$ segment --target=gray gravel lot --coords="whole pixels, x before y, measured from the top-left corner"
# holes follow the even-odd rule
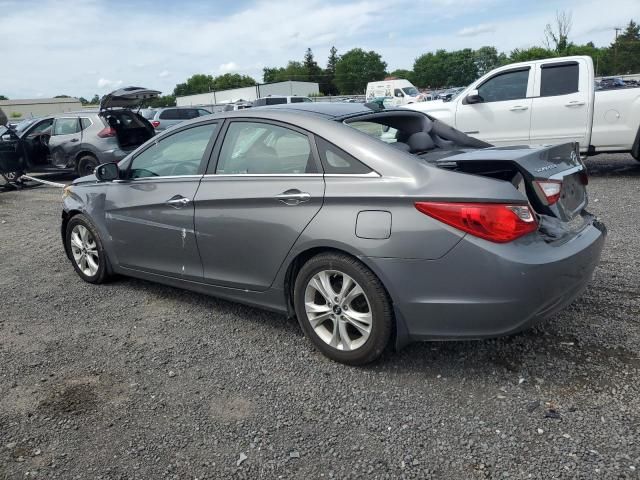
[[[329,361],[312,349],[295,323],[275,314],[147,282],[122,278],[101,287],[82,283],[65,257],[59,236],[60,191],[49,187],[0,195],[0,480],[17,478],[102,479],[309,478],[638,478],[640,471],[640,280],[638,256],[640,249],[640,164],[624,154],[591,158],[590,209],[604,220],[610,232],[602,261],[589,288],[572,306],[542,326],[513,337],[486,341],[415,344],[366,368],[351,368]]]

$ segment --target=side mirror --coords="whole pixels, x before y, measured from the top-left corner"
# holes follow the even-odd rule
[[[104,163],[95,168],[95,175],[98,180],[102,182],[112,181],[119,178],[119,171],[117,163]]]
[[[3,134],[1,138],[3,142],[4,141],[7,142],[11,140],[11,135],[7,134]]]
[[[481,103],[484,101],[483,99],[479,94],[478,90],[472,90],[466,95],[465,99],[468,104],[472,104]]]

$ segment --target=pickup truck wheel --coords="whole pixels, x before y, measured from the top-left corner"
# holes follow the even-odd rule
[[[85,176],[93,174],[95,169],[99,164],[98,160],[94,157],[89,155],[85,155],[78,160],[77,165],[77,172],[80,177]]]

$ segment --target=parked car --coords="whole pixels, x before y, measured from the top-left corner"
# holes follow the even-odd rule
[[[150,120],[155,116],[157,109],[155,108],[143,108],[145,109],[140,109],[136,112],[138,113],[143,117],[148,120]]]
[[[586,173],[574,143],[553,146],[494,148],[420,112],[403,109],[373,110],[362,104],[332,103],[302,103],[222,113],[193,120],[163,133],[120,162],[101,165],[94,174],[77,180],[64,190],[61,232],[65,250],[77,274],[86,282],[101,283],[113,274],[124,274],[254,305],[297,317],[304,332],[319,350],[336,361],[360,365],[375,360],[394,338],[397,347],[415,340],[490,337],[514,333],[550,316],[573,301],[587,285],[600,257],[605,235],[605,227],[587,212]],[[393,131],[397,140],[391,145],[378,137]]]
[[[187,120],[211,114],[211,112],[201,107],[167,107],[157,109],[154,114],[150,119],[151,124],[157,132],[164,130]]]
[[[269,106],[281,104],[294,103],[311,103],[313,102],[311,98],[304,96],[277,96],[272,96],[262,97],[253,101],[253,106]]]
[[[224,107],[219,111],[235,111],[253,107],[253,103],[249,102],[233,102],[235,103],[231,103],[224,105]]]
[[[102,101],[99,110],[60,113],[38,119],[24,128],[11,129],[3,134],[0,146],[0,173],[72,172],[82,176],[89,174],[101,163],[117,161],[152,137],[155,133],[149,122],[131,109],[144,100],[157,96],[161,92],[135,87],[126,87],[105,96]]]
[[[384,81],[368,82],[366,89],[366,99],[369,101],[374,98],[388,97],[393,99],[393,105],[404,105],[424,101],[423,95],[418,90],[411,82],[405,79],[393,79]]]
[[[588,155],[607,152],[630,152],[636,159],[640,159],[640,90],[636,88],[626,88],[595,91],[593,62],[589,56],[574,56],[517,63],[497,68],[488,73],[469,86],[451,102],[430,102],[415,104],[405,107],[427,113],[471,135],[496,145],[537,144],[552,144],[574,141],[579,143],[581,152]]]

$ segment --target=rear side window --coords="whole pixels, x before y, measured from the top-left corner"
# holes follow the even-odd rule
[[[318,147],[325,174],[367,174],[373,171],[355,158],[334,145],[321,138],[316,138],[316,142]]]
[[[178,120],[182,119],[180,116],[180,111],[177,109],[167,109],[163,111],[162,111],[159,117],[159,119],[164,120]]]
[[[200,115],[199,114],[197,109],[181,109],[179,110],[181,119],[191,119],[196,118]]]
[[[266,101],[266,105],[270,105],[285,104],[287,103],[287,99],[286,98],[282,98],[277,97],[273,98],[267,98]]]
[[[221,175],[228,174],[267,174],[276,175],[316,173],[317,169],[310,145],[309,139],[306,135],[287,128],[267,123],[249,122],[232,122],[227,130],[219,157],[216,173]]]
[[[526,98],[527,88],[529,73],[529,68],[523,70],[511,71],[499,74],[488,80],[479,87],[478,91],[484,102],[491,102],[511,100]]]
[[[200,116],[204,116],[209,115],[212,113],[204,109],[198,109],[198,112]]]
[[[85,130],[87,128],[92,125],[92,123],[90,119],[84,117],[80,119],[81,125],[81,130]]]
[[[59,118],[55,120],[54,125],[53,131],[52,135],[65,135],[77,133],[80,131],[78,117],[72,118]]]
[[[570,63],[543,65],[541,71],[541,85],[540,96],[544,97],[549,96],[563,95],[578,92],[579,74],[579,65],[575,62]]]

